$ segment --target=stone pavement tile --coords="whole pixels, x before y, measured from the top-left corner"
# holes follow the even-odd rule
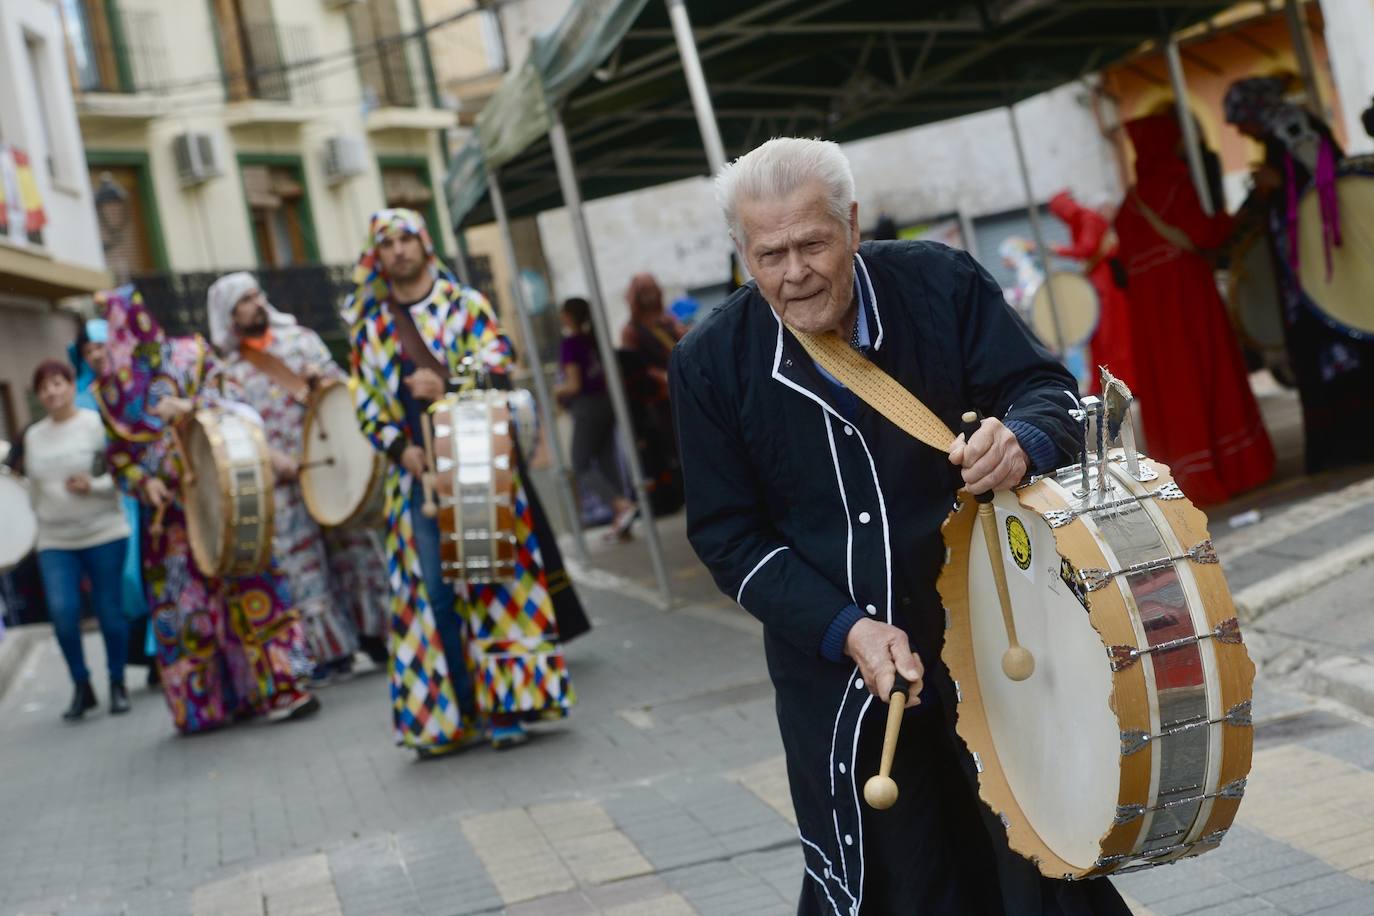
[[[668,894],[648,900],[602,910],[603,916],[697,916],[698,911],[679,894]]]
[[[795,827],[796,819],[789,788],[784,757],[780,755],[759,762],[730,774],[741,785],[753,793]]]
[[[1369,916],[1374,907],[1368,899],[1354,899],[1321,909],[1310,911],[1324,916]]]
[[[394,838],[388,834],[353,843],[328,853],[329,868],[344,916],[381,916],[385,913],[397,916],[419,916],[420,905],[407,874]]]
[[[504,916],[597,916],[601,911],[588,901],[581,892],[573,891],[546,896],[536,899],[507,906],[503,911]]]
[[[1264,898],[1287,912],[1302,913],[1317,911],[1324,908],[1357,900],[1362,901],[1374,911],[1374,885],[1355,879],[1343,874],[1328,874],[1311,880],[1265,892]]]
[[[574,889],[578,883],[525,809],[506,809],[490,813],[462,818],[462,832],[472,846],[505,904],[512,904]]]
[[[752,853],[734,858],[733,863],[743,871],[756,876],[772,887],[783,900],[798,898],[804,878],[804,861],[799,844],[790,847],[764,852]]]
[[[1211,883],[1148,905],[1151,911],[1158,916],[1183,916],[1183,914],[1213,914],[1218,907],[1245,902],[1250,896],[1244,889],[1234,883],[1224,881]]]
[[[711,916],[764,916],[769,913],[781,916],[795,912],[796,899],[783,899],[770,885],[755,876],[746,874],[730,862],[713,862],[670,871],[664,875],[665,881],[702,913]]]
[[[643,786],[630,786],[602,800],[602,805],[622,832],[626,834],[640,852],[657,870],[661,871],[726,857],[726,846],[682,808],[670,802],[654,788]]]
[[[652,874],[594,887],[585,887],[581,890],[585,898],[594,906],[603,911],[628,908],[636,904],[659,900],[674,894],[660,875]]]
[[[617,829],[609,816],[598,803],[587,800],[574,801],[532,806],[528,810],[530,816],[576,879],[583,884],[602,884],[652,872],[653,868],[638,851],[629,837]]]

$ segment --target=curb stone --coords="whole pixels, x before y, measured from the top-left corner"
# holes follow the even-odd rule
[[[1306,671],[1305,686],[1310,692],[1336,700],[1366,715],[1374,716],[1374,665],[1364,659],[1343,655],[1327,658],[1316,663]]]
[[[6,628],[4,637],[0,639],[0,699],[1,701],[32,651],[51,630],[48,624],[31,624]]]
[[[1275,607],[1299,597],[1335,579],[1368,562],[1374,561],[1374,532],[1363,536],[1316,558],[1296,564],[1284,571],[1239,590],[1232,596],[1238,615],[1244,623],[1254,623]]]

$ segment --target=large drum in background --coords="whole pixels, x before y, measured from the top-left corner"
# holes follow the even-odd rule
[[[1060,353],[1085,345],[1094,334],[1100,317],[1100,305],[1096,291],[1089,280],[1080,274],[1069,272],[1052,272],[1044,283],[1037,288],[1030,300],[1028,321],[1033,331],[1048,348]],[[1053,289],[1053,305],[1050,293]],[[1056,334],[1056,314],[1058,334]]]
[[[18,565],[35,548],[37,537],[37,518],[33,509],[27,481],[12,474],[7,468],[0,466],[0,517],[6,521],[0,528],[0,573],[6,572]]]
[[[1272,248],[1265,229],[1260,226],[1239,240],[1232,252],[1227,286],[1228,310],[1234,327],[1243,344],[1260,355],[1266,365],[1287,362],[1282,313],[1283,306],[1278,284]]]
[[[1232,600],[1205,527],[1205,516],[1184,497],[1164,466],[1143,459],[1138,480],[1127,472],[1118,448],[1107,463],[1109,488],[1101,504],[1085,505],[1079,468],[1065,468],[994,500],[1002,553],[1020,643],[1035,655],[1035,673],[1022,683],[1009,680],[1000,669],[1007,636],[973,500],[966,499],[944,525],[949,557],[938,584],[948,615],[944,658],[956,683],[959,732],[974,755],[982,798],[1006,823],[1011,846],[1050,877],[1086,877],[1160,864],[1216,848],[1235,817],[1250,769],[1253,740],[1250,709],[1254,667],[1243,645]]]
[[[1330,247],[1331,269],[1328,275],[1318,194],[1316,187],[1309,187],[1300,202],[1298,220],[1299,254],[1299,278],[1304,291],[1323,319],[1331,326],[1361,340],[1374,340],[1374,298],[1369,294],[1374,287],[1374,176],[1367,161],[1351,161],[1343,165],[1336,185],[1342,245]]]
[[[444,576],[452,581],[484,584],[512,580],[517,552],[514,509],[518,411],[512,412],[510,392],[477,390],[453,395],[433,408],[436,495],[439,507],[440,548]]]
[[[183,502],[193,558],[202,574],[213,577],[254,575],[268,568],[271,560],[274,477],[264,433],[255,422],[231,410],[200,409],[189,420],[183,443],[193,479],[183,482]]]
[[[385,518],[384,475],[385,457],[375,449],[360,429],[350,388],[344,382],[330,381],[314,390],[305,417],[300,482],[307,511],[322,526],[381,527]]]

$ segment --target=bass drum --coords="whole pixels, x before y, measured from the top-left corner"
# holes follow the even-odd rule
[[[385,499],[384,492],[385,460],[359,428],[351,387],[342,381],[329,381],[314,390],[304,421],[304,440],[300,479],[303,498],[308,512],[315,521],[326,527],[352,526],[362,528],[379,528],[385,522]]]
[[[1244,345],[1261,355],[1266,365],[1287,361],[1282,316],[1282,304],[1272,250],[1266,231],[1261,226],[1239,240],[1232,253],[1228,282],[1228,304],[1233,326]]]
[[[20,563],[36,546],[38,529],[36,515],[32,506],[28,482],[10,472],[7,468],[0,466],[0,517],[5,518],[5,524],[0,529],[0,573],[8,572]]]
[[[231,409],[200,409],[189,421],[185,439],[185,453],[190,466],[190,479],[183,477],[183,500],[192,555],[201,572],[208,577],[232,577],[254,575],[268,568],[271,558],[274,507],[273,492],[275,482],[264,433],[256,423]]]
[[[999,667],[1007,637],[974,502],[966,498],[943,527],[949,555],[938,585],[948,614],[944,653],[958,696],[957,730],[973,753],[983,799],[1006,823],[1010,845],[1051,878],[1078,878],[1115,873],[1195,855],[1217,847],[1236,816],[1250,767],[1253,742],[1250,709],[1254,667],[1241,640],[1235,609],[1200,512],[1185,498],[1164,466],[1142,459],[1139,480],[1129,475],[1117,449],[1108,464],[1109,489],[1101,504],[1085,505],[1079,468],[1066,468],[994,500],[1001,549],[1019,640],[1035,656],[1035,672],[1023,682],[1010,681]]]
[[[1300,202],[1298,215],[1299,277],[1303,289],[1327,324],[1360,340],[1374,340],[1374,300],[1368,293],[1374,286],[1374,169],[1365,161],[1355,160],[1342,164],[1336,186],[1339,209],[1340,245],[1332,244],[1329,250],[1331,261],[1329,272],[1318,193],[1315,187],[1309,188]]]

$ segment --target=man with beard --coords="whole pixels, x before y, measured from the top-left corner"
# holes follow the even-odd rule
[[[275,558],[288,579],[292,596],[301,614],[316,664],[312,680],[317,687],[351,674],[354,654],[361,641],[376,662],[386,661],[385,635],[389,591],[378,532],[357,529],[323,530],[307,511],[299,479],[299,461],[303,447],[304,419],[311,390],[322,380],[346,381],[346,377],[316,333],[272,307],[252,275],[241,271],[221,277],[207,293],[211,341],[223,356],[224,394],[255,409],[262,418],[275,474],[273,542]]]
[[[1106,880],[1067,882],[1042,879],[1034,866],[1008,852],[1004,829],[978,800],[970,761],[954,731],[955,689],[940,656],[945,618],[935,582],[945,556],[941,530],[960,485],[973,494],[1010,488],[1027,475],[1064,464],[1079,442],[1073,379],[1029,334],[1005,303],[995,282],[968,254],[931,242],[860,242],[853,176],[841,148],[830,142],[780,137],[725,167],[715,181],[734,243],[753,278],[677,344],[669,372],[685,477],[688,538],[722,590],[764,624],[765,646],[805,865],[799,913],[856,916],[903,914],[1127,914],[1125,906]],[[956,429],[965,410],[987,415],[970,440],[955,439],[947,456],[913,439],[812,359],[802,340],[820,342],[837,362],[867,359]],[[877,771],[887,701],[898,672],[912,684],[891,775],[903,789],[887,811],[860,810],[857,779]]]
[[[526,742],[525,721],[565,716],[574,701],[561,643],[589,626],[561,566],[556,542],[541,510],[517,448],[513,501],[518,548],[513,581],[491,584],[451,583],[442,576],[439,523],[423,514],[421,480],[427,469],[422,437],[423,417],[474,366],[486,371],[493,387],[508,388],[513,355],[490,304],[478,291],[459,285],[435,255],[422,217],[410,209],[386,209],[374,214],[354,278],[357,287],[343,309],[350,331],[357,408],[362,429],[390,461],[386,484],[393,632],[392,699],[397,742],[427,756],[453,751],[481,738],[488,727],[493,746],[500,749]]]

